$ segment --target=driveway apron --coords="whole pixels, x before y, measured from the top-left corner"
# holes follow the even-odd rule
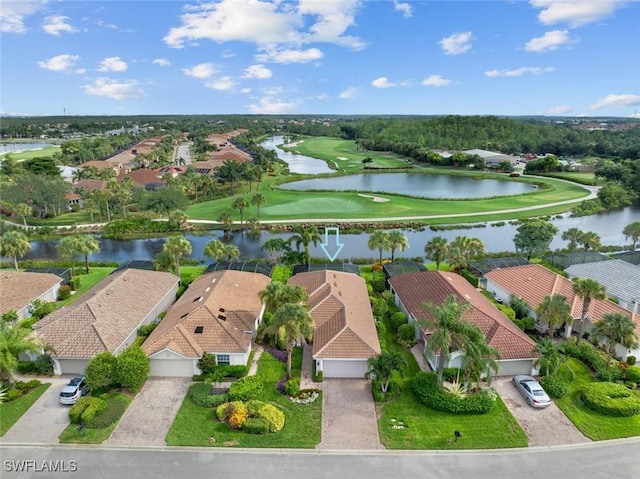
[[[7,432],[0,440],[0,443],[26,443],[35,444],[39,443],[58,444],[60,434],[70,422],[68,416],[70,406],[60,405],[59,400],[59,395],[62,388],[72,376],[64,377],[49,378],[41,379],[42,382],[52,384],[44,393],[14,425]],[[29,377],[22,380],[29,380]]]
[[[191,378],[161,377],[148,379],[145,385],[132,402],[109,439],[103,443],[107,445],[144,446],[166,446],[165,438],[182,403],[191,382]]]
[[[321,442],[315,449],[334,450],[377,450],[384,449],[380,442],[377,424],[377,418],[369,381],[362,379],[325,379],[322,384],[323,398],[322,431]]]

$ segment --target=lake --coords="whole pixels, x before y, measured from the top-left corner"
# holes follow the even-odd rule
[[[325,161],[304,155],[296,154],[280,149],[276,146],[284,143],[284,136],[273,136],[260,143],[260,146],[275,151],[280,159],[284,161],[288,164],[290,173],[307,174],[332,173],[336,171],[330,168]]]
[[[46,143],[0,143],[0,154],[7,153],[16,153],[21,151],[30,150],[42,149],[53,145]]]

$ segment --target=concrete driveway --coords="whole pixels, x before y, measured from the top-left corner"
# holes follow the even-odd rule
[[[51,386],[43,394],[0,440],[0,443],[47,444],[58,444],[60,434],[70,422],[68,418],[68,412],[71,406],[59,404],[59,395],[62,388],[72,376],[54,377],[56,378],[41,378],[42,383],[51,383]]]
[[[103,443],[106,445],[143,446],[166,446],[165,438],[181,405],[191,383],[191,378],[160,377],[148,379],[145,385],[132,402],[109,439]]]
[[[361,379],[325,379],[322,384],[323,398],[322,430],[321,441],[315,449],[334,450],[377,450],[384,449],[380,442],[377,424],[377,418],[369,380]]]
[[[492,386],[499,394],[515,418],[524,430],[529,438],[529,447],[550,446],[591,442],[591,440],[585,437],[564,414],[554,402],[544,409],[538,409],[528,406],[523,398],[511,382],[512,377],[500,377],[493,380]]]

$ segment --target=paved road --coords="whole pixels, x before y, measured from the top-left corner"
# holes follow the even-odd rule
[[[186,144],[181,144],[176,147],[174,151],[174,163],[178,164],[177,163],[177,159],[181,158],[185,160],[185,165],[192,165],[192,160],[190,152],[190,147],[193,143],[184,143]]]
[[[69,474],[36,472],[32,469],[37,465],[42,471],[43,461],[59,461],[57,466],[75,466],[69,461],[76,461],[77,472],[71,476],[87,479],[162,478],[242,478],[281,479],[285,477],[371,479],[427,477],[431,479],[450,478],[465,479],[489,477],[493,479],[535,478],[554,479],[612,478],[619,479],[637,479],[640,466],[640,438],[562,447],[503,450],[454,452],[380,451],[345,452],[335,451],[213,449],[203,448],[95,448],[77,446],[31,447],[3,447],[0,475],[4,479],[62,477]],[[16,473],[14,469],[18,460],[32,460],[29,472]]]

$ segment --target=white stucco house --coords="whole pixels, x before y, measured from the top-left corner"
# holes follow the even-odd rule
[[[19,321],[31,317],[30,308],[35,300],[39,300],[47,302],[56,302],[59,289],[64,279],[51,273],[24,272],[4,270],[0,272],[0,315],[10,311],[16,311]]]

